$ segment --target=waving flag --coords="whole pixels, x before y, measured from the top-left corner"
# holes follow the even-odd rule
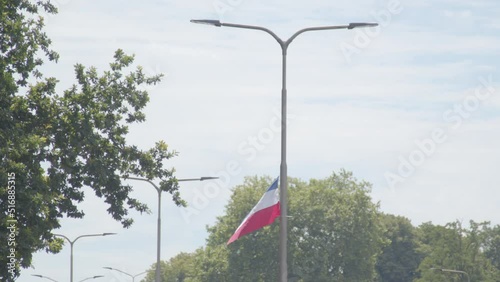
[[[280,205],[279,200],[278,177],[267,190],[255,207],[251,211],[246,217],[229,240],[227,243],[228,245],[241,237],[245,235],[261,228],[268,225],[272,224],[276,218],[280,216]]]

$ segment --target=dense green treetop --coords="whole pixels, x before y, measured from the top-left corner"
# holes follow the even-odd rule
[[[150,99],[144,86],[158,83],[162,75],[147,77],[140,67],[133,67],[134,58],[118,49],[108,70],[99,73],[95,68],[75,64],[76,83],[62,93],[56,93],[57,78],[45,77],[36,69],[43,64],[43,57],[55,62],[59,55],[50,49],[50,40],[43,31],[43,18],[38,15],[42,9],[49,13],[55,13],[57,9],[48,1],[0,0],[0,208],[0,241],[7,242],[7,220],[16,220],[16,241],[15,252],[17,261],[15,273],[8,273],[6,256],[10,251],[8,244],[0,244],[0,276],[2,281],[9,281],[19,274],[19,267],[28,267],[31,263],[32,253],[42,249],[58,251],[63,240],[53,238],[52,231],[60,226],[59,221],[62,217],[81,218],[85,214],[78,206],[85,198],[83,187],[88,187],[109,205],[108,212],[126,228],[132,223],[127,210],[133,209],[143,212],[148,210],[146,206],[130,196],[131,187],[122,183],[122,176],[133,175],[151,179],[156,178],[160,179],[160,188],[171,193],[176,204],[185,204],[179,197],[177,182],[173,176],[174,170],[165,168],[164,162],[177,154],[162,141],[158,141],[153,148],[143,150],[132,144],[127,143],[128,124],[142,122],[146,119],[143,110]],[[8,213],[8,204],[9,187],[15,187],[15,212]]]

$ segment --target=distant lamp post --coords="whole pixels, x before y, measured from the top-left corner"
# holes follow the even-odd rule
[[[73,282],[73,246],[76,241],[81,238],[86,237],[92,237],[103,236],[114,235],[117,233],[103,233],[99,234],[89,234],[81,235],[75,238],[74,240],[70,240],[69,238],[64,235],[60,234],[53,234],[54,236],[61,237],[68,241],[70,244],[71,249],[70,260],[70,282]],[[91,279],[99,278],[100,277],[94,276],[94,278],[88,278]]]
[[[99,278],[104,277],[103,275],[99,275],[95,276],[89,277],[79,281],[80,282],[86,281],[87,280]]]
[[[139,276],[143,274],[147,273],[147,271],[142,272],[138,274],[134,275],[128,273],[118,269],[110,267],[103,267],[104,269],[113,270],[120,272],[131,277],[132,278],[132,282],[136,281],[135,280],[135,277]]]
[[[467,277],[467,281],[470,282],[470,278],[468,273],[464,271],[450,269],[436,268],[431,268],[431,270],[434,270],[443,272],[447,272],[461,274],[466,276]]]
[[[44,278],[55,282],[59,282],[58,281],[49,277],[37,274],[32,274],[32,276],[38,277],[40,278]]]
[[[55,282],[59,282],[58,281],[49,277],[41,275],[36,274],[32,274],[32,276],[38,277],[40,278],[44,278]],[[87,280],[94,279],[102,277],[105,277],[102,275],[99,275],[95,276],[89,277],[79,281],[80,282],[86,281]]]
[[[161,194],[162,190],[155,184],[150,180],[145,178],[131,177],[127,177],[123,176],[122,178],[126,179],[142,181],[147,182],[153,186],[156,190],[158,194],[158,208],[157,231],[157,257],[155,273],[155,282],[161,282],[161,257],[160,259],[161,253]],[[202,177],[198,178],[177,179],[178,182],[191,181],[202,181],[209,180],[218,179],[218,177]]]
[[[279,274],[279,281],[284,282],[288,281],[287,250],[287,174],[286,151],[286,128],[287,98],[286,81],[287,51],[289,46],[296,37],[305,32],[327,30],[350,29],[379,26],[377,23],[351,23],[343,25],[310,27],[302,29],[296,32],[288,40],[283,40],[272,31],[267,28],[259,26],[246,25],[220,22],[219,20],[193,19],[192,23],[208,25],[218,27],[225,27],[256,30],[265,32],[272,36],[280,45],[282,52],[282,90],[281,94],[282,98],[281,103],[281,154],[280,177],[280,208],[281,212],[280,219],[279,261],[279,265],[280,269]]]

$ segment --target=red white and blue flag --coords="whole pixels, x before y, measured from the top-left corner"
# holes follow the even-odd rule
[[[245,235],[261,228],[268,225],[272,224],[276,218],[280,216],[280,205],[279,200],[278,177],[267,190],[255,207],[249,213],[231,237],[227,243],[228,245],[241,237]]]

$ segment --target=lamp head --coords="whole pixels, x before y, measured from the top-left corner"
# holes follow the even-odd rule
[[[349,29],[351,29],[363,27],[373,27],[378,26],[378,23],[349,23],[348,28]]]
[[[208,180],[219,179],[219,177],[202,177],[201,176],[200,181]]]
[[[118,233],[103,233],[102,236],[115,235]]]
[[[218,20],[209,20],[203,19],[201,20],[190,20],[190,22],[199,24],[203,24],[215,26],[220,27],[222,26],[221,22]]]

